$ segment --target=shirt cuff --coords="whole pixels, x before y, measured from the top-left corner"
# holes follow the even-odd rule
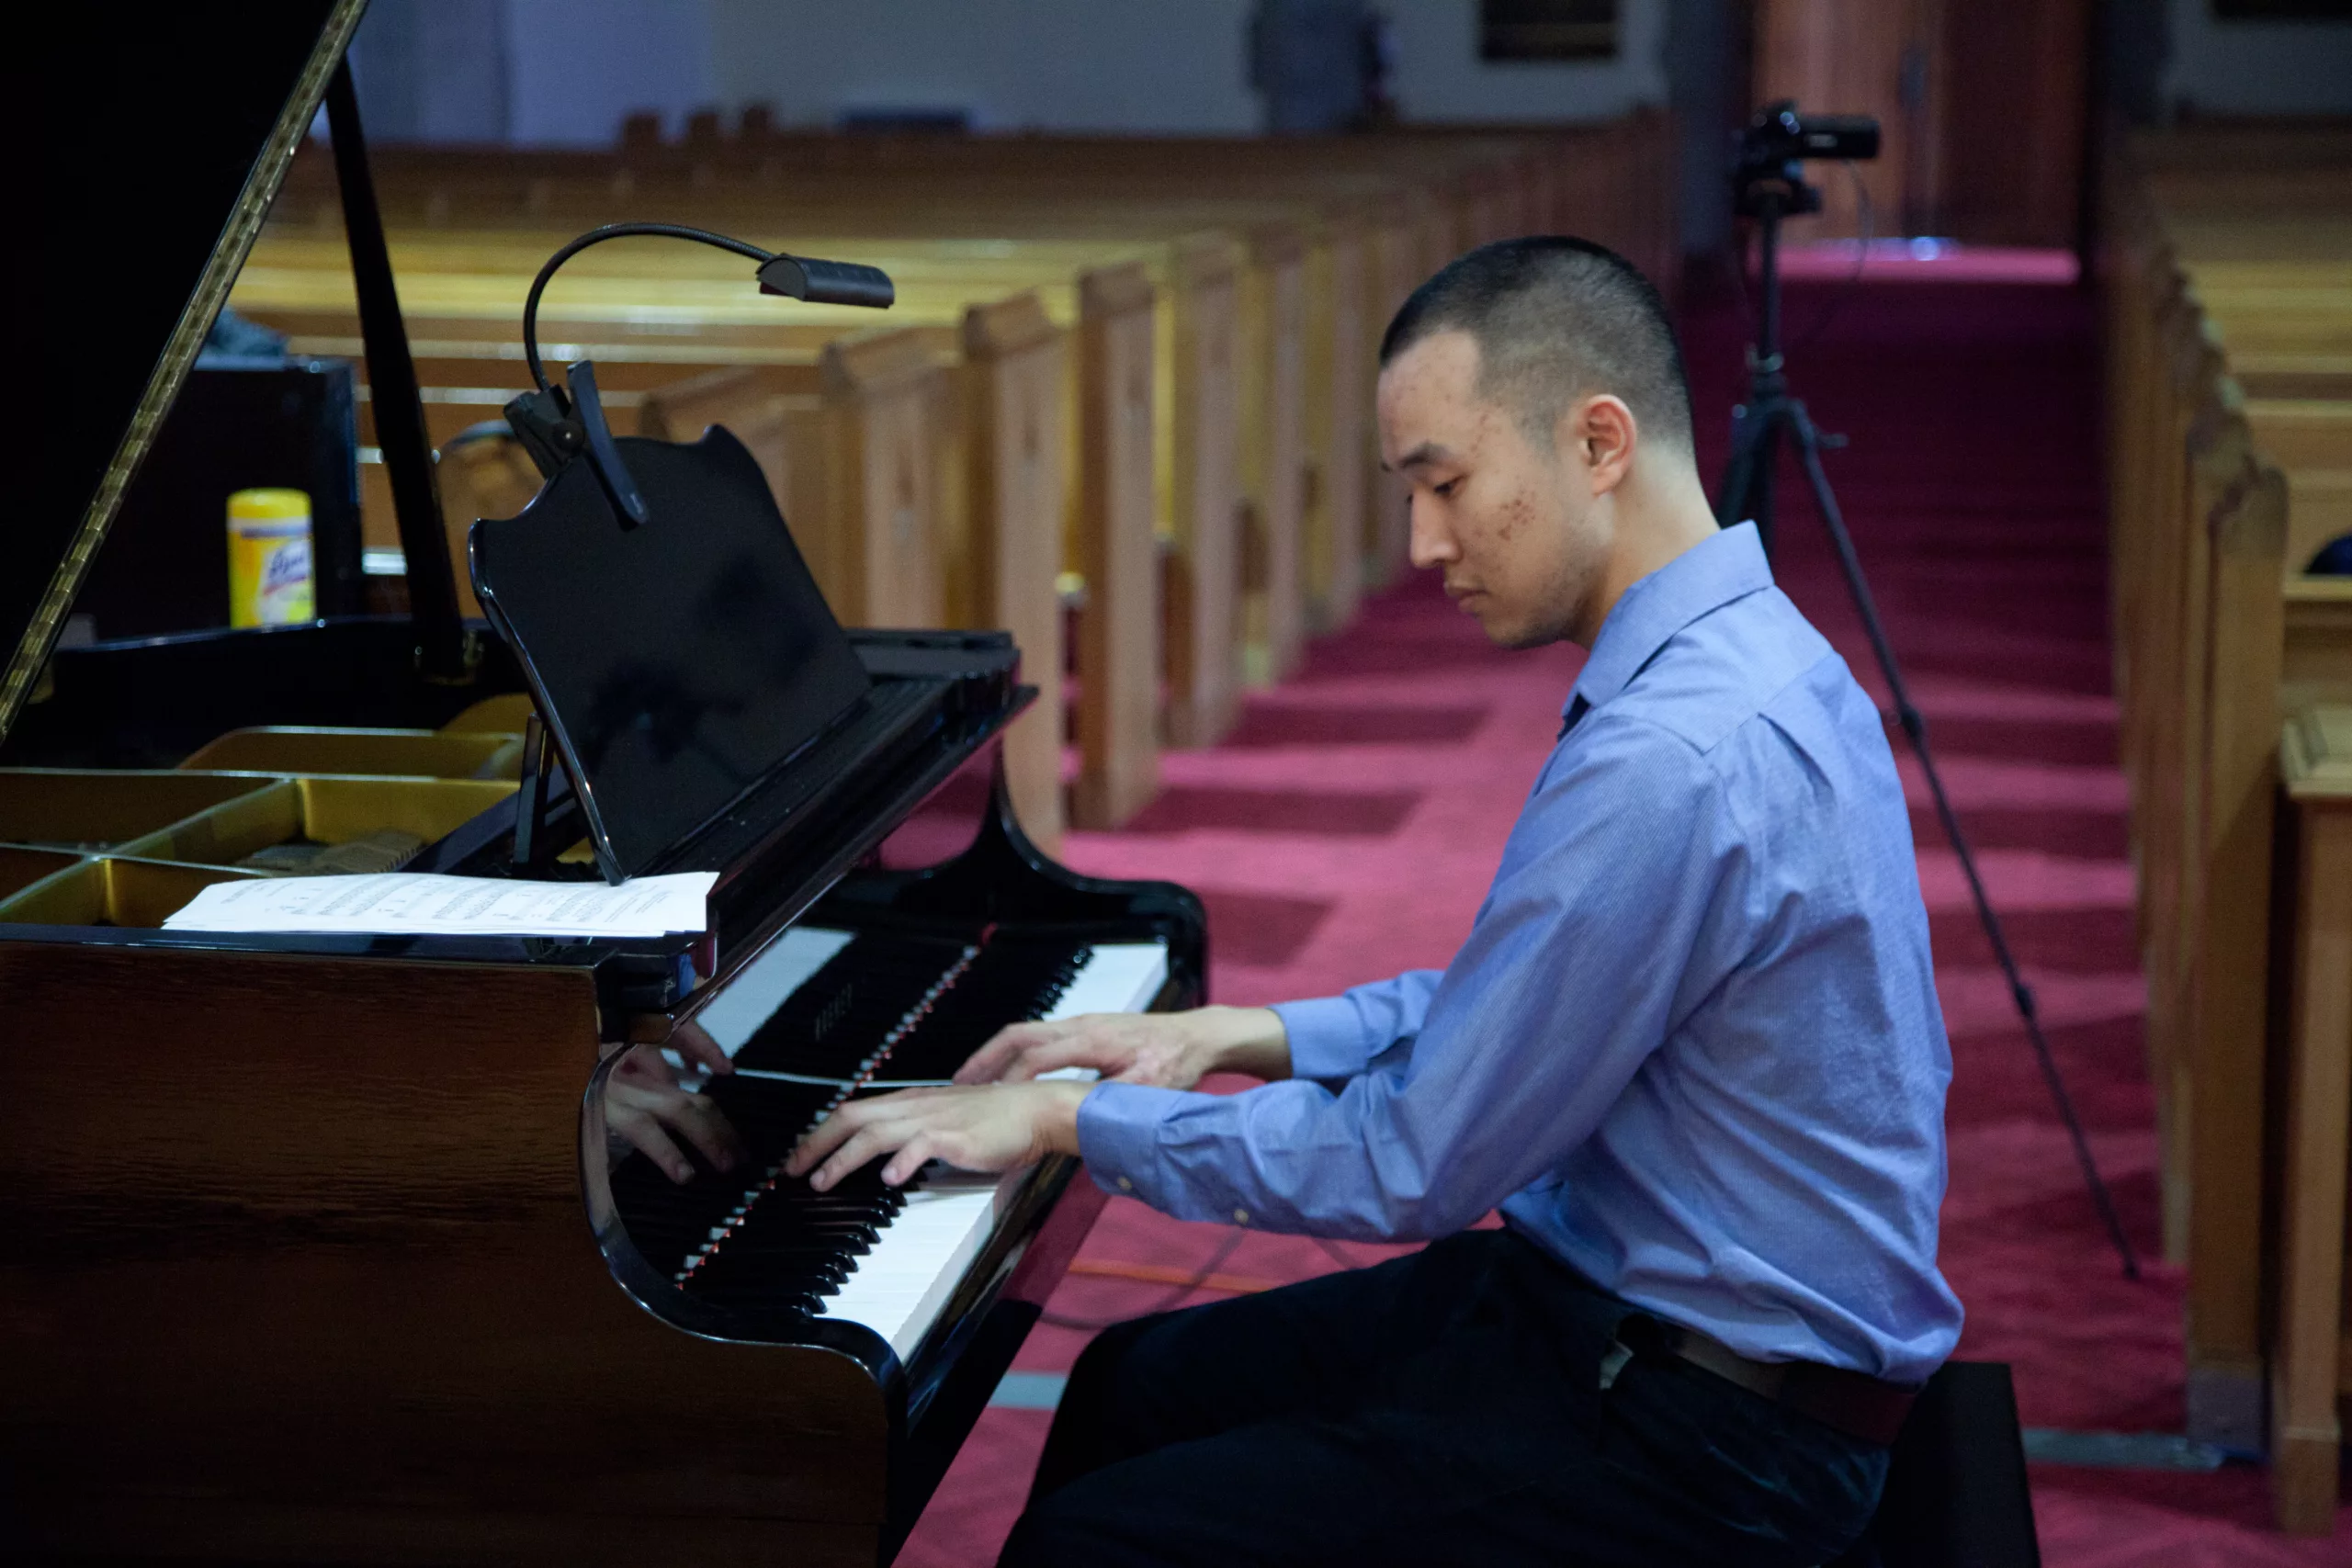
[[[1274,1004],[1272,1010],[1283,1021],[1294,1077],[1325,1080],[1346,1078],[1363,1072],[1375,1053],[1373,1043],[1367,1040],[1362,1012],[1347,997],[1335,997]]]
[[[1168,1116],[1189,1097],[1184,1092],[1158,1087],[1115,1082],[1097,1085],[1080,1102],[1077,1121],[1080,1156],[1096,1182],[1107,1190],[1151,1200],[1156,1185],[1159,1129]]]

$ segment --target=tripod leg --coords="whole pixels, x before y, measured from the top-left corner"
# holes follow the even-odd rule
[[[1717,494],[1716,515],[1719,526],[1731,527],[1746,516],[1754,470],[1758,423],[1751,411],[1744,407],[1734,420],[1731,437],[1731,451]]]
[[[1773,525],[1773,471],[1777,462],[1778,427],[1782,415],[1779,400],[1751,397],[1734,421],[1731,455],[1716,504],[1717,522],[1725,528],[1745,521],[1755,521],[1768,559],[1771,554]]]
[[[1802,403],[1791,402],[1787,417],[1802,467],[1895,707],[1898,719],[1921,764],[1941,825],[1967,882],[1980,920],[2006,979],[2046,1084],[2067,1133],[2085,1181],[2128,1278],[2141,1277],[2137,1259],[2100,1173],[2039,1020],[2034,995],[2018,968],[1938,770],[1928,741],[1924,719],[1912,704],[1840,511],[1820,460],[1817,433]]]

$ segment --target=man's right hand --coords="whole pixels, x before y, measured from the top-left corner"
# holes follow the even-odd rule
[[[1190,1090],[1208,1072],[1235,1071],[1272,1081],[1291,1075],[1287,1037],[1279,1015],[1268,1009],[1212,1006],[1182,1012],[1149,1014],[1111,1013],[1083,1015],[1052,1022],[1022,1022],[1006,1027],[976,1053],[955,1076],[956,1084],[1029,1081],[1045,1073],[1070,1067],[1093,1068],[1109,1080]]]

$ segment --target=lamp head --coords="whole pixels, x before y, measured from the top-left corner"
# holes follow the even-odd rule
[[[763,294],[786,297],[811,302],[883,309],[894,304],[895,293],[891,279],[881,269],[866,265],[821,260],[778,254],[759,266],[757,276]]]
[[[590,362],[574,363],[560,388],[549,382],[539,355],[537,333],[537,309],[543,291],[559,266],[582,249],[613,239],[635,236],[681,239],[733,252],[758,263],[756,276],[763,294],[815,302],[882,309],[894,303],[895,288],[888,275],[874,266],[770,253],[729,236],[679,225],[631,222],[606,226],[580,236],[555,253],[535,278],[526,300],[523,325],[525,356],[537,389],[515,398],[505,408],[509,423],[541,473],[550,479],[575,456],[586,456],[625,527],[648,522],[647,505],[624,463],[605,419]]]

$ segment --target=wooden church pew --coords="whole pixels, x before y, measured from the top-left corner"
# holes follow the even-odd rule
[[[2300,708],[2286,721],[2281,750],[2287,807],[2281,867],[2289,876],[2278,967],[2286,981],[2284,1105],[2279,1167],[2279,1290],[2274,1323],[2269,1438],[2276,1514],[2282,1529],[2306,1535],[2333,1535],[2337,1517],[2342,1432],[2337,1411],[2351,1368],[2344,1291],[2348,1137],[2352,1139],[2352,705]]]
[[[2342,267],[2312,267],[2293,203],[2256,179],[2238,193],[2245,221],[2232,228],[2230,180],[2150,179],[2130,147],[2108,169],[2106,257],[2114,631],[2149,998],[2148,1046],[2161,1111],[2166,1250],[2188,1262],[2187,1337],[2191,1433],[2258,1446],[2266,1358],[2266,1130],[2278,1115],[2267,1098],[2267,1041],[2279,1031],[2270,983],[2278,724],[2309,701],[2352,701],[2352,614],[2346,583],[2301,576],[2312,550],[2338,526],[2336,474],[2346,408],[2324,397],[2247,397],[2242,375],[2324,386],[2352,281]],[[2194,210],[2185,224],[2165,203],[2185,199]],[[2301,186],[2335,176],[2304,168]]]
[[[1157,474],[1151,457],[1159,439],[1152,396],[1159,354],[1153,283],[1140,264],[1091,272],[1082,278],[1079,332],[1078,560],[1085,583],[1078,664],[1082,687],[1078,710],[1081,766],[1071,810],[1080,824],[1108,826],[1125,822],[1157,794],[1159,687],[1162,670],[1162,578],[1159,555]]]

